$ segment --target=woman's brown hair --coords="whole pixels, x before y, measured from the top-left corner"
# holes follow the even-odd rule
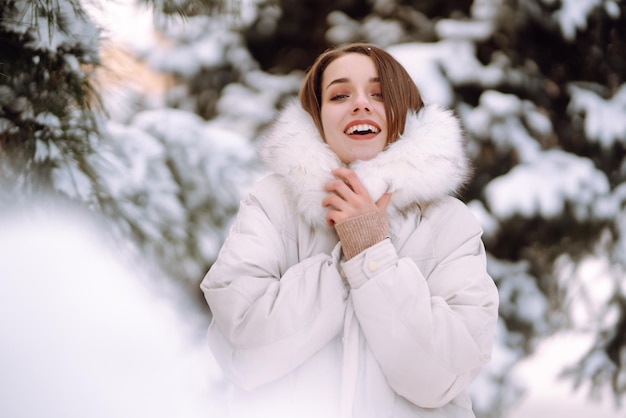
[[[417,111],[423,107],[421,96],[417,87],[403,66],[387,52],[380,48],[371,44],[357,43],[329,50],[319,56],[308,71],[300,91],[299,96],[302,107],[310,114],[322,137],[324,136],[321,118],[321,84],[323,74],[328,65],[336,59],[350,53],[357,53],[365,55],[371,58],[377,70],[380,81],[388,127],[387,144],[395,141],[404,131],[408,111]]]

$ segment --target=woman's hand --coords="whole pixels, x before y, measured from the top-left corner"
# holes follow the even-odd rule
[[[325,185],[324,191],[328,192],[321,204],[329,209],[326,216],[327,225],[331,226],[351,218],[370,212],[377,210],[381,210],[385,213],[391,197],[390,193],[384,194],[377,202],[373,202],[367,191],[354,171],[343,167],[331,171],[336,178]]]

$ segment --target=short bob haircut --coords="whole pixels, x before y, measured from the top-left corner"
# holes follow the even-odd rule
[[[380,81],[388,128],[387,144],[392,143],[403,134],[406,122],[407,113],[411,111],[418,112],[423,106],[423,102],[417,87],[403,66],[387,52],[379,47],[370,44],[356,43],[328,50],[319,56],[308,71],[300,91],[299,96],[302,107],[311,115],[316,126],[322,137],[325,138],[321,120],[321,85],[323,73],[329,64],[336,59],[350,53],[356,53],[366,55],[372,59],[377,70]]]

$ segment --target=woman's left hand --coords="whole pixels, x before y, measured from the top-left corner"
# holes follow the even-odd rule
[[[354,171],[343,167],[331,171],[336,178],[325,185],[324,191],[329,192],[322,201],[322,205],[329,208],[326,217],[327,225],[332,226],[343,221],[372,211],[379,210],[386,211],[388,205],[391,198],[391,193],[386,193],[376,202],[374,202]]]

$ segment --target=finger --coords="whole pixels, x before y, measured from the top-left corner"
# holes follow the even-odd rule
[[[392,194],[390,193],[386,193],[376,202],[376,206],[380,209],[384,211],[386,211],[387,208],[391,199]]]
[[[340,167],[332,171],[332,174],[341,179],[358,195],[369,196],[369,194],[354,171],[344,167]]]
[[[334,209],[329,209],[326,215],[326,219],[330,226],[339,223],[348,219],[352,217],[352,216],[342,211]]]
[[[330,226],[334,226],[335,224],[335,222],[332,215],[330,210],[329,210],[326,215],[326,223]]]
[[[348,184],[346,184],[343,180],[337,179],[338,180],[333,180],[327,183],[324,188],[324,191],[328,192],[333,193],[341,197],[342,199],[347,201],[352,199],[354,194],[355,194]]]
[[[337,210],[344,210],[348,208],[348,203],[335,193],[330,193],[326,195],[322,202],[322,207],[331,207]]]

